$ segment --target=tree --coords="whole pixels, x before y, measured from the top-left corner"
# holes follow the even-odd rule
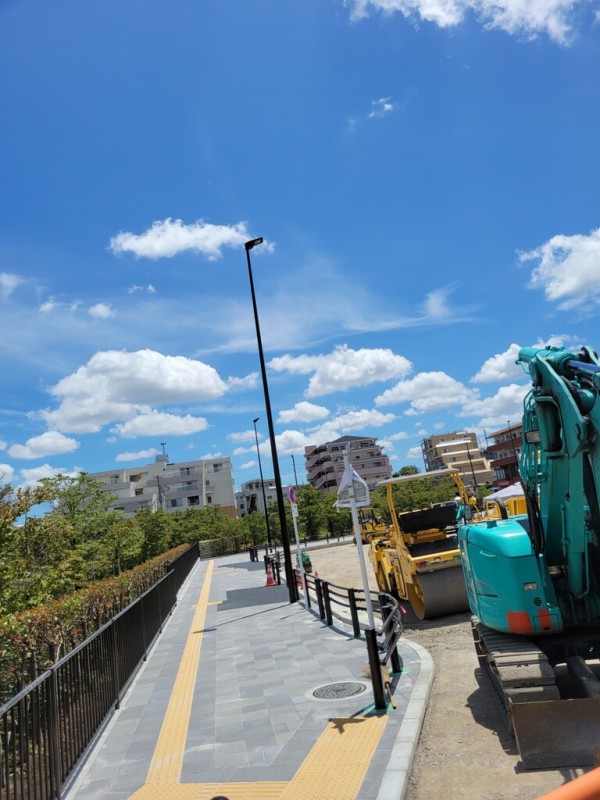
[[[143,536],[141,551],[141,560],[146,561],[165,552],[171,547],[174,536],[174,521],[167,512],[161,509],[153,512],[149,509],[140,509],[135,516],[135,520]],[[187,515],[187,511],[181,515]],[[189,539],[182,539],[183,542]]]
[[[397,474],[397,475],[402,476],[416,474],[420,474],[420,469],[415,465],[406,465],[401,468]]]
[[[144,535],[135,517],[133,518],[116,520],[109,528],[102,542],[103,549],[109,557],[111,571],[116,575],[120,575],[123,569],[129,569],[139,563],[144,543]]]

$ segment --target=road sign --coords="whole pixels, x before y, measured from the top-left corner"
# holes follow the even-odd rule
[[[289,499],[291,504],[295,505],[297,501],[296,498],[296,492],[294,487],[289,487],[288,492]]]

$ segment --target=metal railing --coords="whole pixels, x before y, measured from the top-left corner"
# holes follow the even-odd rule
[[[309,573],[305,573],[307,591],[306,604],[309,609],[316,602],[320,619],[324,620],[328,626],[332,626],[335,619],[352,626],[354,636],[359,637],[363,635],[366,640],[375,704],[377,710],[387,708],[386,692],[394,704],[389,677],[388,663],[393,673],[400,673],[402,668],[397,646],[403,629],[402,614],[399,604],[391,595],[370,591],[373,610],[379,619],[375,629],[370,628],[366,616],[366,602],[364,590],[336,585]],[[295,569],[295,578],[300,589],[301,583],[299,570]]]
[[[172,562],[166,575],[143,595],[60,660],[0,708],[0,800],[58,800],[70,774],[110,713],[120,705],[120,700],[176,604],[177,593],[198,558],[198,547],[196,543]]]

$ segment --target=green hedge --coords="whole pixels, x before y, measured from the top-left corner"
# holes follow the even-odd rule
[[[86,588],[65,596],[46,606],[29,609],[0,618],[0,704],[4,703],[64,655],[78,645],[161,579],[167,573],[169,564],[188,548],[189,544],[183,544],[117,577],[91,583]]]

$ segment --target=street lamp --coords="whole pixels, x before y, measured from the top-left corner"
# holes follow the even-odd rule
[[[250,250],[263,243],[263,238],[261,237],[246,242],[245,246],[253,309],[262,379],[271,449],[274,475],[284,557],[285,573],[290,602],[293,603],[298,601],[298,594],[291,558],[282,488],[271,409],[259,321],[252,272],[250,256]]]
[[[472,476],[473,477],[474,487],[475,493],[477,493],[477,489],[478,487],[474,469],[473,466],[472,456],[471,455],[468,442],[466,442],[467,453],[470,464]]]
[[[262,492],[267,533],[267,539],[269,551],[271,551],[272,547],[270,527],[269,520],[264,482],[262,470],[259,446],[257,432],[256,423],[261,418],[256,418],[253,420],[255,436],[259,470]]]

